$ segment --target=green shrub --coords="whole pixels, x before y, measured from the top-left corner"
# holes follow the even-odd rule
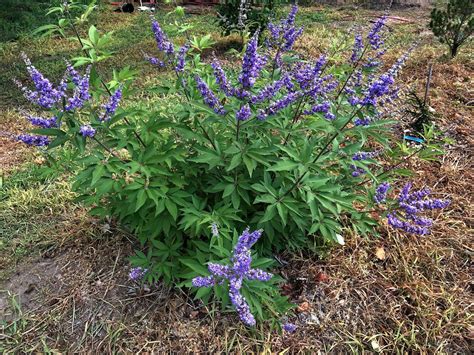
[[[88,38],[81,41],[88,56],[76,58],[76,64],[91,64],[82,76],[69,66],[65,76],[70,78],[68,85],[54,86],[25,59],[36,88],[33,92],[24,88],[25,96],[52,112],[49,117],[29,117],[31,123],[42,128],[32,131],[40,136],[20,135],[17,140],[51,149],[64,145],[75,147],[80,158],[74,188],[80,195],[79,200],[92,207],[91,214],[116,218],[138,238],[141,248],[131,261],[143,271],[146,282],[164,281],[191,287],[193,279],[208,276],[212,265],[235,265],[238,255],[249,262],[251,242],[242,253],[232,247],[244,243],[238,235],[248,227],[265,231],[255,248],[261,257],[254,257],[252,267],[270,267],[273,263],[272,254],[289,250],[313,252],[325,246],[344,242],[343,235],[351,230],[363,235],[374,234],[378,222],[369,214],[385,197],[389,184],[381,185],[374,202],[375,184],[387,180],[393,173],[408,174],[404,169],[386,170],[377,158],[383,155],[386,162],[393,161],[396,168],[404,154],[414,154],[409,148],[392,141],[391,124],[383,110],[390,112],[390,102],[396,97],[395,78],[408,56],[407,52],[387,70],[382,70],[381,61],[386,17],[379,19],[365,38],[357,34],[352,54],[346,64],[331,63],[325,55],[315,60],[305,60],[291,50],[301,31],[293,23],[298,8],[294,7],[287,19],[271,26],[263,48],[258,48],[258,33],[246,45],[241,69],[224,70],[216,60],[210,66],[201,61],[199,50],[187,43],[176,48],[155,20],[152,25],[159,53],[146,57],[156,68],[168,67],[177,80],[162,79],[160,86],[148,89],[164,99],[150,107],[138,102],[134,109],[118,108],[121,98],[132,93],[131,86],[136,73],[129,68],[114,71],[113,80],[105,84],[95,70],[95,64],[111,55],[102,49],[110,36],[101,34],[92,25]],[[237,305],[235,290],[242,293],[260,319],[276,319],[289,308],[287,299],[278,295],[278,277],[262,284],[255,279],[237,280],[234,286],[224,280],[215,283],[214,294],[225,306],[230,299]],[[413,233],[425,234],[428,228],[411,225],[407,217],[403,224],[393,212],[390,221]],[[423,154],[427,160],[440,152],[428,142]],[[207,301],[211,294],[211,288],[200,288],[195,296]]]

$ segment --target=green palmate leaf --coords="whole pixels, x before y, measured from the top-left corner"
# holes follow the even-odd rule
[[[234,184],[230,184],[226,186],[223,193],[222,197],[224,198],[231,195],[234,191],[235,190],[235,186]]]
[[[243,156],[243,161],[245,165],[246,166],[250,177],[252,177],[252,174],[255,169],[257,166],[257,162],[254,160],[250,158],[246,155],[247,156]]]
[[[91,186],[94,186],[105,173],[105,166],[103,165],[97,165],[92,174]]]
[[[137,211],[146,203],[147,199],[147,193],[145,189],[140,189],[137,194],[137,198],[135,207],[135,211]]]
[[[170,199],[166,199],[165,202],[165,206],[167,210],[173,218],[176,221],[178,213],[178,209],[176,204],[172,201]]]
[[[271,167],[266,170],[271,171],[288,171],[293,170],[299,166],[299,163],[293,161],[287,160],[281,160]]]
[[[88,33],[90,42],[94,45],[95,45],[98,43],[99,39],[99,34],[96,27],[92,25],[93,26],[90,26]]]
[[[49,136],[63,136],[67,133],[59,129],[51,128],[43,128],[41,129],[35,129],[31,130],[32,133]]]

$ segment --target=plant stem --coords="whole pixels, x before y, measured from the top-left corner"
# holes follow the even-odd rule
[[[424,147],[421,147],[412,153],[404,159],[396,164],[390,167],[386,170],[380,173],[375,176],[377,178],[399,167],[408,161],[424,149]],[[365,184],[368,182],[372,181],[371,179],[367,179],[361,182],[354,186],[360,186]]]
[[[305,97],[303,96],[302,96],[295,111],[295,114],[289,127],[290,130],[295,123],[296,123],[299,118],[301,114],[300,109],[303,103]],[[288,132],[288,133],[284,140],[283,145],[287,145],[286,144],[288,141],[291,134],[291,132]]]
[[[119,157],[112,151],[106,146],[95,137],[90,137],[96,142],[110,154],[114,157],[118,159],[124,163],[126,163],[127,162],[123,160]]]
[[[236,133],[236,140],[238,140],[239,139],[240,125],[241,120],[237,120]]]
[[[360,109],[355,110],[353,114],[351,116],[341,128],[332,136],[320,150],[316,157],[314,159],[311,164],[315,164],[324,153],[329,146],[337,137],[352,120],[357,114],[360,110],[362,108],[358,108]],[[295,182],[278,200],[278,202],[279,202],[295,188],[296,188],[306,175],[308,174],[309,170],[306,170]]]

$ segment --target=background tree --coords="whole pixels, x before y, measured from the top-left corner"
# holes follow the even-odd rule
[[[446,10],[433,9],[431,13],[431,20],[429,26],[436,37],[438,37],[441,43],[445,43],[449,46],[451,57],[455,57],[459,48],[470,36],[473,32],[474,28],[474,19],[473,15],[474,9],[474,2],[471,0],[450,0],[447,6]]]

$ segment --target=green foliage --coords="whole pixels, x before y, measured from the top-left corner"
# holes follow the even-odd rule
[[[97,9],[96,0],[71,0],[69,1],[61,2],[56,6],[50,7],[46,15],[54,14],[58,16],[58,20],[57,24],[47,24],[36,28],[33,34],[39,34],[46,36],[58,34],[64,37],[66,36],[66,30],[73,25],[78,26],[87,23],[94,10]]]
[[[41,24],[44,20],[44,7],[50,4],[50,1],[46,0],[33,0],[29,1],[17,0],[3,0],[0,5],[0,41],[5,42],[18,39],[21,35],[27,33]]]
[[[224,35],[228,35],[235,32],[240,33],[245,30],[249,31],[251,35],[258,29],[264,29],[274,16],[275,14],[275,8],[280,4],[280,0],[269,0],[245,1],[246,5],[243,18],[241,23],[239,23],[239,17],[242,12],[240,9],[241,5],[241,0],[226,0],[217,7],[218,16],[217,23],[221,28]]]
[[[448,45],[450,49],[450,53],[452,58],[456,56],[458,50],[468,39],[474,31],[474,18],[473,14],[474,10],[474,3],[470,0],[449,0],[446,10],[436,9],[432,9],[431,18],[429,25],[435,36],[439,38],[440,42]]]

